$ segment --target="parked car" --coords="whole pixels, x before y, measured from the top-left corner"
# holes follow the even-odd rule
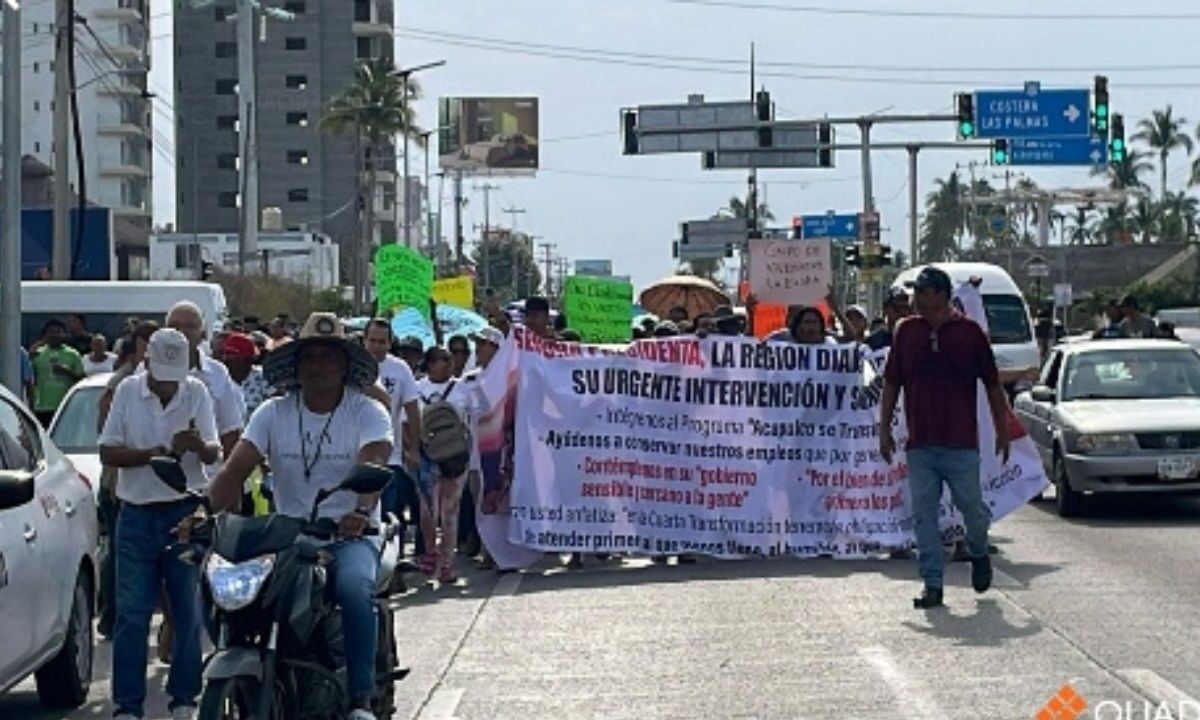
[[[65,397],[50,424],[49,434],[56,447],[66,455],[78,471],[88,479],[94,491],[98,493],[102,468],[98,445],[99,430],[98,425],[99,401],[112,374],[103,373],[88,377],[73,386]]]
[[[1083,513],[1085,493],[1200,491],[1200,357],[1190,347],[1175,340],[1090,340],[1054,346],[1035,387],[1018,395],[1013,408],[1036,445],[1056,487],[1058,514],[1071,517]]]
[[[76,707],[86,700],[91,681],[93,644],[93,600],[96,575],[97,509],[88,478],[79,473],[22,404],[6,389],[0,386],[0,639],[0,692],[6,691],[31,674],[35,675],[39,698],[47,706]]]

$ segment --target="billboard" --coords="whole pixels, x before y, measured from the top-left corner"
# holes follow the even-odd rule
[[[581,259],[575,261],[575,274],[580,276],[601,277],[608,277],[612,276],[612,261],[607,259],[599,260],[591,260]]]
[[[444,170],[460,171],[466,174],[503,175],[526,175],[534,173],[538,167],[538,99],[534,97],[506,98],[444,98],[439,98],[439,167]]]
[[[78,207],[70,210],[70,240],[72,248],[73,263],[71,280],[115,280],[117,266],[114,247],[111,210],[104,207],[90,207],[83,211],[83,231],[81,239],[76,233],[80,215]],[[40,271],[48,271],[51,266],[53,235],[53,212],[49,209],[23,209],[21,222],[22,246],[21,276],[24,281],[37,279]]]

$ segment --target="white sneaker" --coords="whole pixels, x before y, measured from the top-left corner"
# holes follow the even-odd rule
[[[181,705],[174,707],[171,711],[172,720],[195,720],[196,712],[196,707],[194,706]]]
[[[356,708],[348,715],[348,720],[376,720],[376,716],[368,710],[361,708]]]

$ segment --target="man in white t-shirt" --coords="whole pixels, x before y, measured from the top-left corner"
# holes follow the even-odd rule
[[[387,392],[391,402],[390,411],[395,434],[389,464],[394,473],[394,480],[384,492],[381,499],[381,511],[394,513],[402,523],[401,538],[406,518],[406,510],[411,510],[410,522],[419,523],[419,502],[414,477],[418,469],[420,460],[419,451],[421,432],[417,385],[409,365],[389,353],[393,342],[393,332],[389,322],[382,318],[375,318],[368,323],[364,337],[364,346],[378,363],[380,383]],[[418,557],[424,553],[423,535],[417,532],[415,552]]]
[[[392,452],[393,427],[386,406],[364,393],[378,378],[378,363],[361,345],[347,339],[340,320],[333,313],[315,313],[308,318],[299,339],[274,350],[267,358],[263,370],[273,387],[287,390],[286,394],[269,400],[259,407],[230,458],[212,481],[211,494],[214,508],[233,512],[240,506],[242,486],[249,474],[265,460],[273,470],[275,507],[280,514],[308,518],[319,490],[337,487],[358,463],[386,464]],[[342,609],[349,693],[353,706],[348,720],[375,720],[369,706],[375,685],[375,659],[377,647],[377,621],[373,600],[378,559],[377,545],[362,536],[368,525],[379,522],[378,493],[359,494],[343,491],[335,493],[320,506],[319,517],[336,521],[340,539],[327,548],[335,558],[330,568],[334,597]]]
[[[163,329],[150,336],[145,363],[148,371],[124,379],[116,390],[98,442],[103,464],[120,469],[116,493],[122,504],[115,531],[116,587],[112,691],[116,720],[130,720],[143,717],[146,689],[147,639],[160,585],[165,584],[175,626],[167,688],[174,720],[191,720],[201,685],[201,615],[197,565],[183,562],[172,549],[172,530],[200,504],[194,496],[180,494],[159,479],[149,465],[151,458],[171,454],[178,458],[190,490],[203,490],[206,484],[203,463],[216,463],[221,457],[210,395],[199,380],[189,375],[189,341],[178,331]]]
[[[172,306],[166,317],[166,325],[181,332],[188,340],[191,349],[190,360],[191,374],[202,381],[212,397],[213,409],[224,453],[228,457],[236,443],[244,425],[245,413],[244,401],[240,389],[230,376],[226,367],[199,350],[204,340],[204,319],[202,310],[196,304],[186,301],[182,301]],[[208,468],[210,474],[215,473],[215,468]]]
[[[113,371],[116,357],[114,353],[107,351],[107,340],[104,335],[97,333],[92,336],[90,351],[82,357],[85,375],[90,376]]]

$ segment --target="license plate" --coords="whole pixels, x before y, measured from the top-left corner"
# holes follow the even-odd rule
[[[1172,480],[1177,480],[1190,479],[1196,475],[1197,467],[1196,460],[1189,457],[1173,457],[1169,458],[1163,458],[1158,461],[1158,474],[1161,479]]]

